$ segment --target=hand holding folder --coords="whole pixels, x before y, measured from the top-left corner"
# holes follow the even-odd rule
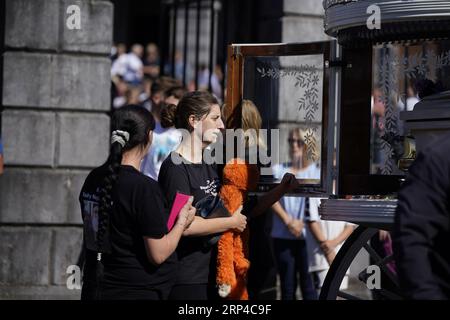
[[[169,231],[172,229],[179,214],[184,205],[189,201],[190,195],[188,195],[177,192],[171,210],[167,224],[168,230]]]

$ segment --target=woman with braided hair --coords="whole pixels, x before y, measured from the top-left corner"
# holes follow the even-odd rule
[[[168,214],[162,193],[157,182],[146,176],[139,171],[141,161],[147,152],[152,140],[152,133],[155,126],[154,120],[150,112],[140,106],[130,105],[116,110],[112,117],[112,131],[110,153],[106,163],[92,171],[88,176],[82,188],[79,199],[81,206],[84,225],[84,247],[86,255],[83,277],[82,299],[146,299],[153,300],[166,299],[171,289],[176,272],[176,260],[175,251],[182,234],[194,218],[195,210],[192,206],[192,199],[183,207],[174,226],[169,232],[167,226]]]

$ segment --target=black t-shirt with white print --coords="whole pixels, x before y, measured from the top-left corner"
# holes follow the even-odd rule
[[[158,180],[169,204],[173,202],[177,192],[188,194],[194,196],[193,205],[208,195],[217,195],[220,189],[220,185],[217,171],[215,166],[203,163],[198,164],[188,163],[174,164],[170,154],[162,164],[159,175]],[[208,279],[212,247],[205,247],[203,237],[182,237],[176,251],[179,261],[178,274],[176,284],[208,284]]]
[[[165,205],[165,199],[157,182],[139,172],[134,167],[122,165],[119,170],[118,179],[112,191],[112,197],[113,207],[110,218],[110,227],[105,242],[110,250],[110,254],[103,254],[104,272],[103,283],[105,287],[127,288],[131,290],[159,290],[172,284],[177,265],[176,253],[172,254],[165,262],[158,266],[152,265],[148,260],[143,238],[144,236],[157,239],[161,238],[168,232],[167,227],[168,212]],[[79,199],[81,206],[84,229],[84,241],[87,254],[84,277],[88,280],[93,278],[97,247],[96,240],[96,234],[98,222],[99,190],[103,184],[107,171],[106,164],[93,170],[88,176],[81,191]]]

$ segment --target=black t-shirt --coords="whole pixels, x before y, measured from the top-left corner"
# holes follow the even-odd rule
[[[176,253],[172,254],[165,262],[158,266],[152,265],[148,260],[144,243],[143,236],[158,239],[168,233],[167,225],[168,214],[162,193],[157,182],[142,174],[131,166],[120,166],[118,179],[112,191],[113,208],[111,213],[109,231],[106,238],[106,248],[110,248],[110,254],[103,254],[102,259],[104,266],[104,275],[102,283],[107,287],[122,287],[139,290],[144,289],[159,289],[173,283],[173,279],[176,272]],[[107,167],[104,165],[95,169],[88,175],[80,194],[80,201],[84,227],[84,241],[87,254],[84,278],[91,281],[95,272],[95,264],[97,245],[95,241],[98,221],[97,214],[99,206],[99,189],[103,184],[104,178],[107,173]]]
[[[178,164],[174,164],[170,155],[162,164],[159,175],[158,180],[169,204],[173,203],[176,193],[179,192],[194,196],[193,205],[208,195],[217,195],[220,188],[219,180],[215,166],[203,163],[199,164],[186,163]],[[203,237],[182,237],[176,251],[179,259],[179,270],[176,284],[208,284],[209,267],[211,258],[211,247],[205,247]]]

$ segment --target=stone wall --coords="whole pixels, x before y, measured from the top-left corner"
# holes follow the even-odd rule
[[[113,6],[109,1],[77,0],[6,0],[5,51],[3,58],[2,104],[4,108],[1,117],[2,139],[4,144],[5,172],[0,178],[0,298],[31,299],[79,298],[80,290],[70,290],[66,287],[67,267],[76,263],[82,245],[82,232],[78,194],[89,169],[100,165],[108,155],[110,94],[110,64],[109,55],[112,42],[113,20]],[[66,13],[69,5],[77,5],[80,9],[80,29],[69,30],[66,23],[72,13]]]

